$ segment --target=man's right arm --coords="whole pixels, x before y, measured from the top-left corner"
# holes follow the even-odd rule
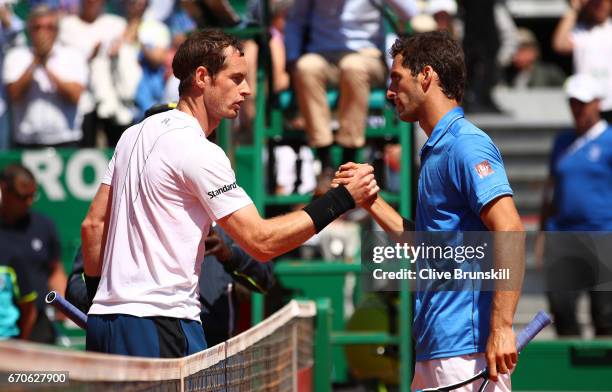
[[[333,220],[356,205],[361,205],[376,195],[379,189],[372,173],[372,168],[363,166],[358,170],[344,189],[333,189],[301,210],[269,219],[261,218],[255,206],[251,204],[221,219],[217,223],[251,256],[260,261],[267,261],[274,257],[284,254],[302,244]]]
[[[24,97],[32,82],[34,73],[38,63],[35,59],[25,70],[18,79],[13,82],[6,84],[6,88],[8,96],[11,100],[15,102],[20,101]]]
[[[297,211],[269,219],[262,219],[254,205],[251,204],[221,219],[217,223],[248,253],[254,258],[260,261],[268,261],[272,258],[283,254],[302,244],[316,233],[314,224],[309,215],[303,211]]]
[[[571,0],[569,8],[559,22],[553,34],[552,41],[552,47],[557,53],[565,55],[572,54],[574,45],[572,38],[572,31],[576,25],[579,14],[583,6],[584,0]]]
[[[82,245],[85,275],[91,277],[99,277],[101,273],[104,246],[106,239],[112,202],[112,186],[102,183],[91,204],[88,212],[81,226]]]

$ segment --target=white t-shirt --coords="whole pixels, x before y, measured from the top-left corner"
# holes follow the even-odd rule
[[[108,14],[102,14],[92,23],[88,23],[84,21],[77,15],[67,15],[61,19],[58,39],[63,44],[74,48],[78,50],[88,59],[92,54],[98,43],[102,44],[100,50],[106,50],[111,42],[121,37],[126,27],[126,23],[125,19],[116,15]]]
[[[601,111],[612,111],[612,18],[609,18],[604,24],[593,27],[590,30],[583,26],[579,25],[573,30],[572,37],[574,46],[573,55],[575,72],[588,74],[600,81],[605,96],[601,102]]]
[[[11,102],[13,120],[15,132],[14,138],[16,142],[24,144],[41,144],[50,145],[81,140],[82,134],[81,127],[82,119],[77,110],[77,105],[70,102],[59,94],[56,87],[49,78],[47,73],[42,66],[38,66],[34,71],[32,83],[22,99],[16,102]],[[88,70],[86,62],[82,55],[74,49],[55,44],[50,53],[47,63],[47,68],[63,81],[74,82],[86,87],[88,77]],[[3,68],[3,84],[9,84],[18,80],[33,62],[33,53],[29,47],[17,47],[10,50],[6,55]]]
[[[141,317],[160,316],[200,320],[200,308],[198,282],[205,249],[204,240],[213,221],[224,217],[252,203],[245,191],[237,185],[229,160],[221,148],[207,139],[195,118],[178,110],[170,110],[150,117],[125,131],[118,144],[103,182],[112,186],[112,207],[100,283],[89,314],[128,314]]]

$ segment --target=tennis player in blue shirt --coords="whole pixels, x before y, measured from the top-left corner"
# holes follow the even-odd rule
[[[524,228],[516,209],[499,150],[484,132],[465,119],[460,104],[463,97],[466,74],[463,54],[460,46],[446,33],[431,32],[397,40],[391,50],[393,61],[387,98],[393,101],[401,120],[408,122],[418,121],[429,138],[421,151],[422,167],[418,182],[416,221],[412,226],[379,196],[370,205],[363,205],[386,231],[399,232],[406,230],[429,231],[488,231],[523,232]],[[416,365],[412,389],[429,388],[454,383],[469,377],[488,365],[493,383],[487,390],[505,391],[511,389],[509,372],[518,362],[512,323],[521,287],[512,287],[518,291],[442,291],[424,290],[416,292],[413,329],[416,346]],[[342,184],[359,165],[348,162],[336,174],[335,183]],[[511,266],[522,279],[524,262],[522,253]]]

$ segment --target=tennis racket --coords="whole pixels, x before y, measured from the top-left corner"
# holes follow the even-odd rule
[[[519,332],[516,339],[517,351],[520,352],[541,330],[551,323],[550,317],[544,311],[539,311],[526,327]],[[454,384],[433,388],[429,388],[416,391],[419,392],[442,392],[451,391],[481,379],[483,380],[482,385],[478,388],[478,392],[483,392],[488,384],[489,382],[488,376],[489,376],[487,367],[472,377]]]

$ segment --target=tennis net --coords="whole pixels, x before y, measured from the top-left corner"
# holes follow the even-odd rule
[[[313,360],[313,318],[316,312],[314,303],[292,301],[284,307],[260,323],[241,334],[223,343],[187,357],[175,359],[150,359],[94,353],[78,352],[14,340],[0,342],[0,389],[4,391],[11,390],[69,390],[171,391],[309,391]],[[15,383],[15,374],[30,374],[34,372],[66,372],[65,383],[52,382],[48,383],[25,382]],[[18,376],[24,382],[25,376]]]

